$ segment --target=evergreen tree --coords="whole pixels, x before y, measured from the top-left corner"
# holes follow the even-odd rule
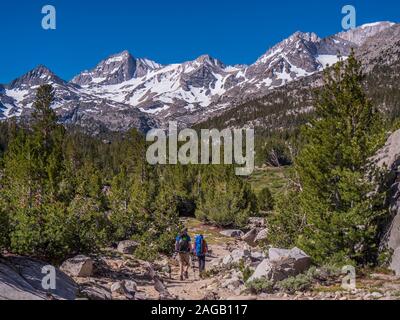
[[[380,114],[363,92],[363,83],[364,77],[361,71],[360,64],[355,58],[353,52],[346,62],[341,61],[325,73],[326,83],[316,100],[316,119],[304,128],[303,134],[306,144],[297,159],[296,166],[302,189],[300,196],[300,213],[306,217],[306,226],[299,238],[298,243],[319,262],[326,260],[343,261],[352,261],[363,264],[373,260],[377,252],[376,239],[379,217],[386,212],[380,208],[383,203],[382,194],[375,192],[375,187],[367,173],[373,174],[374,170],[368,166],[369,160],[383,142],[383,127]]]
[[[268,187],[266,187],[262,189],[257,196],[259,210],[266,212],[273,210],[274,206],[274,200],[271,192]]]
[[[38,90],[36,100],[33,106],[34,110],[32,115],[33,121],[32,130],[28,131],[20,128],[17,134],[11,142],[6,154],[4,167],[5,179],[4,193],[8,206],[11,228],[11,247],[16,252],[20,252],[44,255],[51,252],[46,247],[50,241],[47,237],[52,233],[46,233],[45,229],[46,221],[46,212],[53,210],[53,206],[59,208],[58,197],[58,190],[62,169],[62,142],[64,130],[56,121],[56,116],[51,107],[54,96],[52,86],[41,86]]]
[[[235,175],[232,167],[219,165],[214,165],[203,171],[200,180],[200,194],[197,203],[196,217],[200,219],[213,223],[220,226],[235,226],[242,227],[248,222],[248,218],[256,211],[256,199],[249,185],[243,180]]]

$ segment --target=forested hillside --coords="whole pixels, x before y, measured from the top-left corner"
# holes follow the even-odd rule
[[[20,123],[11,120],[1,123],[1,191],[0,195],[2,227],[1,232],[1,247],[11,252],[58,260],[77,253],[93,252],[116,241],[131,239],[139,241],[142,245],[136,252],[140,257],[155,258],[159,252],[171,253],[175,237],[180,227],[179,216],[194,216],[221,226],[245,226],[248,216],[257,214],[257,201],[248,183],[235,175],[233,166],[150,166],[146,161],[146,143],[143,135],[134,130],[124,134],[108,134],[106,138],[88,136],[77,128],[65,128],[57,123],[56,115],[50,107],[53,97],[53,89],[49,86],[41,86],[37,94],[32,121],[28,123]]]

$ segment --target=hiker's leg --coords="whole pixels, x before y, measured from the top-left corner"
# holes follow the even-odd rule
[[[187,280],[189,276],[188,275],[189,270],[191,261],[190,259],[190,255],[189,254],[185,254],[185,260],[184,258],[185,264],[185,269],[184,276]]]
[[[199,266],[200,272],[204,272],[205,270],[205,256],[201,256],[200,259],[200,268]]]
[[[185,266],[185,271],[187,274],[189,270],[191,265],[190,259],[189,257]]]
[[[184,260],[182,256],[181,255],[180,253],[179,256],[179,260],[180,276],[181,280],[184,274]]]
[[[202,257],[200,256],[198,256],[198,261],[199,271],[201,274],[202,268]]]

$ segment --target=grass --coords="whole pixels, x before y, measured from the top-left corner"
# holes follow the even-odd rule
[[[186,218],[182,220],[184,224],[189,230],[189,234],[192,235],[199,234],[199,233],[203,234],[205,238],[209,245],[221,245],[226,244],[229,242],[234,242],[234,239],[230,238],[224,236],[219,233],[222,229],[214,226],[208,225],[194,218]]]
[[[249,182],[256,193],[260,192],[263,188],[268,187],[272,193],[274,195],[282,191],[286,185],[287,181],[285,175],[290,168],[288,167],[282,167],[278,168],[274,167],[267,167],[265,168],[259,168],[255,170],[253,174],[249,178]]]
[[[339,285],[334,285],[332,286],[315,286],[313,289],[314,292],[333,293],[338,292],[347,292],[346,290]]]

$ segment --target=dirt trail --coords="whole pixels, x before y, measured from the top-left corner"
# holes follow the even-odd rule
[[[194,300],[203,299],[208,291],[216,281],[214,278],[200,279],[199,273],[197,259],[192,256],[192,265],[189,271],[189,279],[182,281],[179,280],[179,267],[176,261],[172,267],[172,279],[163,279],[170,293],[184,300]],[[215,243],[209,246],[213,253],[206,258],[206,268],[213,264],[217,260],[229,253],[225,245],[220,243]],[[223,296],[231,296],[232,294],[227,291]],[[192,268],[194,264],[196,268]]]
[[[207,293],[214,291],[218,291],[218,297],[223,298],[232,297],[232,291],[221,289],[218,285],[216,277],[211,277],[203,279],[199,277],[198,263],[196,257],[192,257],[193,261],[189,270],[189,279],[180,282],[179,266],[178,261],[172,258],[168,258],[168,265],[171,266],[171,278],[165,274],[162,278],[164,284],[171,295],[175,296],[179,299],[186,300],[196,300],[203,299]],[[206,225],[195,219],[191,218],[187,218],[182,221],[189,231],[189,235],[194,239],[195,235],[202,234],[207,242],[210,252],[206,259],[206,270],[209,270],[210,266],[218,260],[224,257],[230,253],[229,247],[237,247],[238,242],[231,238],[225,237],[220,234],[221,229],[214,226]],[[157,298],[157,293],[151,285],[140,288],[150,297]]]

